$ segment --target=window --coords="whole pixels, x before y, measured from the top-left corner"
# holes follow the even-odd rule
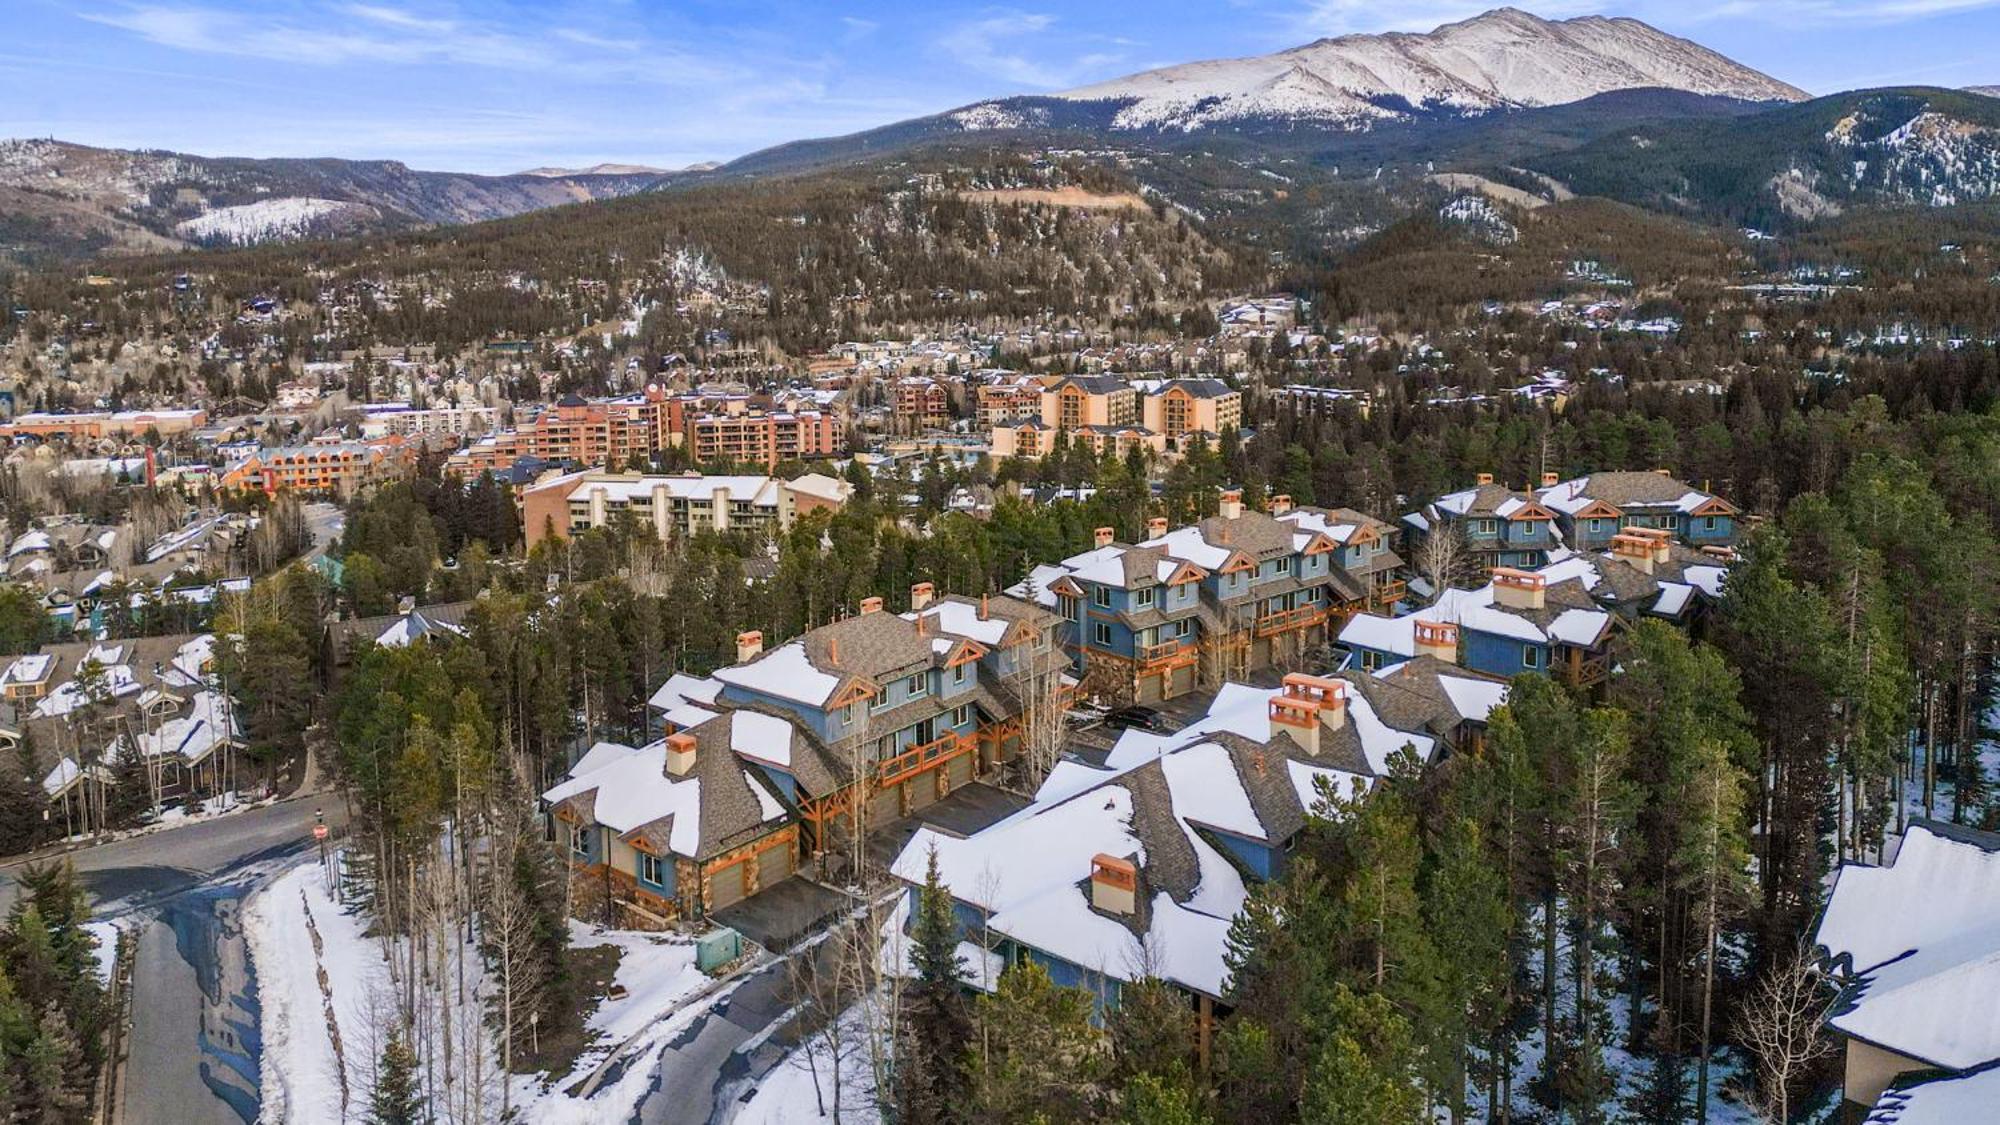
[[[1364,671],[1371,672],[1376,671],[1381,665],[1381,654],[1371,651],[1362,651],[1361,656],[1361,664]]]
[[[1149,587],[1138,590],[1135,595],[1136,605],[1140,608],[1150,608],[1154,602],[1154,590]]]
[[[1719,524],[1718,517],[1714,516],[1707,516],[1703,518],[1703,530],[1710,532],[1718,530]]]
[[[952,711],[952,726],[961,727],[968,725],[972,718],[972,709],[970,705],[961,705]]]
[[[1478,519],[1473,521],[1473,530],[1475,534],[1488,536],[1496,534],[1498,530],[1497,521],[1492,519]]]
[[[927,679],[924,674],[910,676],[906,685],[906,695],[910,698],[918,698],[927,694]]]
[[[1275,572],[1279,575],[1289,575],[1293,573],[1294,567],[1294,559],[1289,556],[1276,560]]]
[[[1109,624],[1104,622],[1099,622],[1094,624],[1094,641],[1100,647],[1109,647],[1111,643],[1111,632]]]
[[[1540,654],[1539,649],[1532,645],[1523,645],[1522,666],[1526,668],[1538,668],[1540,664]]]
[[[1112,605],[1109,587],[1099,586],[1093,588],[1093,601],[1098,607],[1108,608]]]
[[[953,677],[953,683],[960,686],[966,682],[968,665],[963,663],[956,666],[952,669]]]
[[[590,857],[590,846],[589,829],[579,826],[572,826],[570,844],[572,857],[578,861],[588,861]]]
[[[1600,518],[1592,518],[1587,521],[1588,531],[1593,534],[1600,534],[1603,530],[1604,519]]]
[[[1066,596],[1060,596],[1059,601],[1061,608],[1061,614],[1066,618],[1074,619],[1078,617],[1080,612],[1080,602],[1077,598]]]
[[[1193,632],[1193,619],[1187,619],[1178,622],[1176,626],[1177,636],[1181,638],[1186,638],[1191,636]]]
[[[639,852],[639,876],[642,881],[664,886],[665,882],[665,865],[661,857],[642,852]]]

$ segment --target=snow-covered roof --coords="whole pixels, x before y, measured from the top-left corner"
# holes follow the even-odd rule
[[[1923,1082],[1916,1085],[1885,1090],[1865,1119],[1864,1125],[1955,1125],[1992,1120],[2000,1103],[2000,1065],[1992,1065],[1969,1074]]]
[[[662,740],[637,749],[600,742],[578,765],[569,778],[548,790],[543,796],[551,805],[586,792],[592,796],[591,815],[596,822],[621,835],[671,815],[669,846],[676,854],[695,856],[700,842],[701,782],[698,777],[674,778],[665,772],[666,745]]]
[[[820,670],[811,663],[803,642],[795,641],[771,650],[754,661],[717,670],[713,677],[726,684],[772,697],[800,702],[816,707],[825,706],[841,683],[839,678]]]
[[[731,749],[739,754],[784,768],[791,767],[793,730],[792,724],[781,718],[753,711],[735,711],[731,732]]]
[[[1338,637],[1339,644],[1403,656],[1415,655],[1414,628],[1417,618],[1413,616],[1393,618],[1367,613],[1357,613],[1343,625]]]
[[[196,694],[186,715],[167,720],[154,730],[140,733],[136,740],[143,760],[172,755],[188,763],[200,762],[216,749],[241,736],[241,731],[232,707],[221,693],[203,691]]]
[[[656,691],[649,701],[649,706],[663,711],[687,704],[713,705],[722,688],[721,682],[709,677],[698,677],[676,672]]]
[[[1815,938],[1853,983],[1829,1024],[1841,1031],[1901,1054],[1953,1069],[1971,1068],[2000,1057],[2000,931],[2000,837],[1919,821],[1911,825],[1891,867],[1842,866]]]

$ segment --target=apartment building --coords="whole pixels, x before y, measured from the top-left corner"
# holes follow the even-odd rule
[[[1044,380],[1037,376],[1002,373],[978,385],[974,391],[976,428],[981,432],[991,431],[1004,425],[1041,419]]]
[[[950,388],[945,381],[925,376],[908,376],[893,380],[893,415],[900,430],[909,434],[949,424],[951,413]]]
[[[850,483],[814,473],[790,482],[764,476],[659,475],[592,470],[549,477],[521,491],[520,500],[529,548],[550,536],[565,537],[578,531],[609,525],[628,513],[647,524],[662,541],[703,531],[768,533],[789,528],[799,512],[839,506],[853,493]]]
[[[1740,512],[1724,499],[1675,479],[1664,470],[1597,473],[1564,481],[1546,473],[1536,496],[1543,507],[1553,512],[1566,543],[1581,552],[1607,549],[1620,533],[1636,530],[1664,532],[1692,548],[1732,548],[1738,538]]]
[[[283,490],[320,493],[346,498],[365,488],[404,475],[411,467],[410,453],[397,438],[373,442],[317,442],[300,446],[260,449],[226,469],[219,482],[222,489],[257,489],[271,495]]]
[[[1055,983],[1090,992],[1100,1013],[1117,1008],[1123,985],[1153,976],[1183,994],[1195,1016],[1197,1061],[1209,1062],[1218,1006],[1227,1003],[1229,927],[1257,884],[1281,878],[1324,784],[1344,799],[1370,790],[1406,748],[1427,761],[1441,749],[1432,729],[1485,720],[1485,713],[1505,700],[1506,685],[1479,681],[1462,711],[1448,703],[1449,688],[1432,682],[1427,691],[1352,674],[1329,678],[1290,673],[1276,690],[1232,682],[1222,687],[1205,715],[1171,735],[1127,731],[1100,764],[1063,761],[1027,809],[970,836],[920,827],[891,867],[909,895],[910,919],[933,862],[951,894],[972,986],[990,990],[1007,966],[1039,965]],[[1450,683],[1473,682],[1448,672]]]
[[[1412,557],[1422,553],[1424,540],[1434,534],[1455,534],[1476,566],[1482,569],[1497,567],[1536,568],[1548,561],[1550,551],[1563,545],[1555,513],[1530,493],[1513,490],[1494,482],[1491,474],[1481,473],[1474,487],[1444,495],[1417,511],[1405,515],[1402,521]]]
[[[408,437],[437,435],[463,437],[484,435],[497,428],[499,415],[497,408],[482,406],[451,406],[414,408],[405,403],[366,404],[363,408],[362,433],[369,437],[395,435]]]
[[[1213,441],[1226,429],[1240,427],[1242,420],[1242,395],[1221,380],[1210,378],[1168,380],[1148,387],[1141,401],[1141,425],[1161,435],[1169,448],[1179,449],[1196,434],[1206,435]]]
[[[687,444],[696,461],[760,464],[773,469],[782,461],[835,457],[846,453],[846,430],[837,416],[827,412],[805,410],[743,413],[706,413],[689,417],[687,424]]]
[[[939,600],[927,582],[912,589],[909,613],[889,613],[879,597],[865,600],[859,613],[767,651],[757,631],[740,635],[736,663],[707,677],[673,676],[650,701],[667,722],[666,737],[646,747],[599,746],[579,760],[566,780],[543,795],[570,855],[579,905],[633,926],[652,927],[725,908],[788,877],[808,862],[847,854],[855,836],[892,823],[1001,767],[1020,752],[1025,711],[1062,706],[1059,693],[1037,690],[1060,680],[1051,616],[1031,603],[1003,597]]]
[[[1167,699],[1267,668],[1297,666],[1310,648],[1327,640],[1327,629],[1367,605],[1370,587],[1364,574],[1349,573],[1340,563],[1343,548],[1354,558],[1367,556],[1367,542],[1346,548],[1323,529],[1327,514],[1287,508],[1288,519],[1246,509],[1239,491],[1224,492],[1219,515],[1173,531],[1164,519],[1153,519],[1141,544],[1117,544],[1112,528],[1098,528],[1095,549],[1057,563],[1035,567],[1027,580],[1008,591],[1051,608],[1064,623],[1064,639],[1085,693],[1117,701]]]
[[[1117,377],[1097,375],[1064,376],[1046,388],[1041,398],[1041,421],[1048,426],[1073,432],[1089,427],[1118,427],[1139,425],[1138,390]]]

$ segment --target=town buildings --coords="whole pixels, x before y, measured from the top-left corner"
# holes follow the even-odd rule
[[[322,493],[346,498],[369,486],[396,478],[407,472],[413,460],[410,451],[398,438],[371,442],[315,442],[299,446],[260,448],[224,471],[218,483],[223,489],[255,489],[271,494],[281,491]]]
[[[991,429],[993,455],[997,458],[1019,457],[1038,458],[1050,452],[1055,434],[1063,433],[1102,456],[1107,453],[1123,456],[1138,448],[1158,454],[1181,451],[1197,434],[1215,442],[1225,429],[1241,427],[1242,411],[1241,394],[1217,378],[1127,381],[1111,375],[1070,375],[1043,382],[1038,412],[1030,414],[1018,407],[1023,387],[993,392],[993,401],[984,407]]]

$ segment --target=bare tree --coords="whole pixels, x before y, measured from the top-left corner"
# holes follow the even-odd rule
[[[1010,680],[1020,705],[1019,765],[1017,771],[1024,792],[1034,793],[1052,770],[1065,740],[1065,716],[1068,700],[1062,681],[1068,663],[1052,632],[1045,631],[1024,646]]]
[[[1766,1120],[1783,1125],[1791,1120],[1790,1093],[1815,1062],[1830,1053],[1834,1047],[1821,1029],[1834,997],[1811,950],[1801,947],[1783,962],[1774,965],[1748,993],[1734,1025],[1738,1037],[1749,1050],[1756,1067],[1758,1088],[1749,1099]]]
[[[1414,565],[1418,573],[1430,586],[1429,601],[1434,604],[1446,589],[1472,574],[1476,561],[1456,523],[1442,523],[1432,527],[1422,540],[1415,553]]]

